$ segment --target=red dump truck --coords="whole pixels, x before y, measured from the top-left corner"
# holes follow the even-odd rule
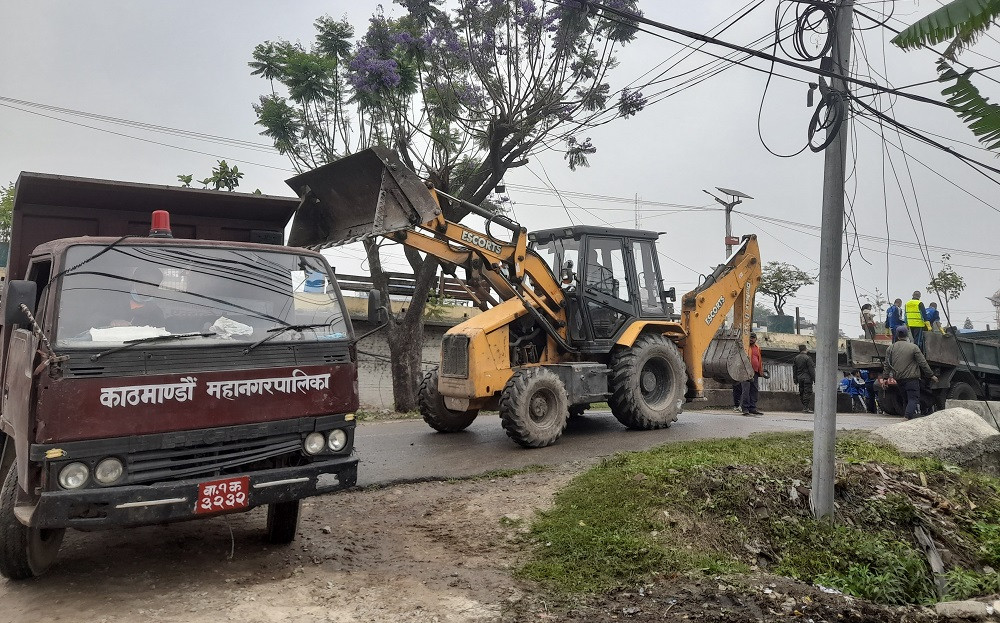
[[[2,488],[0,492],[0,574],[19,580],[42,574],[54,561],[66,528],[90,529],[163,523],[241,511],[267,504],[267,537],[274,543],[294,540],[301,498],[354,486],[358,460],[353,455],[354,413],[358,403],[356,359],[351,325],[331,268],[319,253],[282,246],[284,229],[298,202],[283,198],[26,173],[20,174],[16,187],[12,234],[3,299],[0,429]]]

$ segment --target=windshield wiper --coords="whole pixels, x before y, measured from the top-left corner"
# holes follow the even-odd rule
[[[288,331],[302,331],[307,329],[330,326],[329,322],[317,323],[292,325],[292,324],[274,328],[267,330],[268,335],[264,337],[245,348],[242,352],[243,356],[249,354],[253,349],[283,334]]]
[[[95,354],[90,357],[90,361],[96,361],[104,356],[128,349],[138,345],[164,341],[169,341],[194,337],[210,337],[216,335],[214,331],[204,333],[192,333],[155,336],[124,341],[122,346],[117,347]]]

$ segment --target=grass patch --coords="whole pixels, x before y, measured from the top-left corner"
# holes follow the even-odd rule
[[[543,472],[549,470],[551,466],[533,464],[524,467],[516,468],[506,468],[493,470],[468,477],[451,479],[455,481],[475,481],[507,478],[523,474]]]
[[[913,532],[919,525],[950,553],[946,595],[965,597],[999,591],[997,576],[983,567],[1000,564],[1000,481],[945,465],[933,459],[909,459],[856,433],[838,438],[837,523],[813,521],[808,504],[812,443],[810,434],[762,434],[746,439],[673,444],[646,452],[617,455],[579,476],[557,495],[554,508],[542,514],[532,525],[533,557],[517,573],[561,591],[592,592],[632,585],[658,575],[743,572],[755,568],[838,589],[856,596],[887,604],[928,603],[938,600],[934,580]]]

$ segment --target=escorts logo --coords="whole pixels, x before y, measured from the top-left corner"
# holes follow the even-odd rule
[[[502,253],[502,247],[498,244],[482,236],[466,231],[462,231],[461,240],[474,245],[498,255]]]
[[[725,295],[719,297],[719,299],[706,318],[706,325],[710,325],[714,319],[721,309],[725,302]]]

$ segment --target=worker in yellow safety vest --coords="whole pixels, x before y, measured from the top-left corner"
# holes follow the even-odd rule
[[[907,302],[905,306],[905,316],[906,324],[912,337],[912,340],[922,351],[924,347],[923,340],[924,331],[931,328],[927,318],[926,310],[923,303],[919,300],[921,295],[920,291],[914,291],[912,299]]]

